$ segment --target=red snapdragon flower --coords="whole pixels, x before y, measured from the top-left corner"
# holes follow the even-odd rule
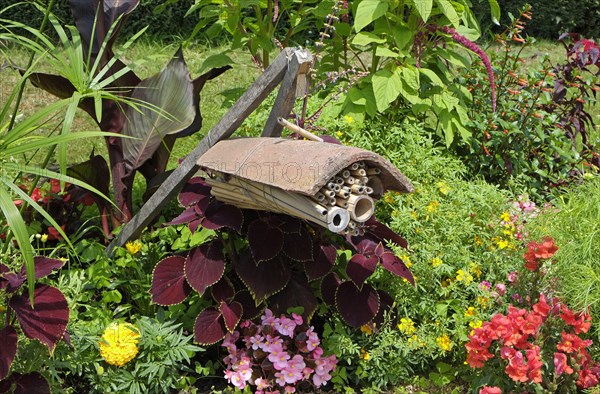
[[[558,249],[558,247],[554,244],[554,240],[550,237],[544,237],[542,243],[537,243],[536,241],[532,241],[527,245],[528,250],[523,256],[526,261],[525,267],[532,272],[537,270],[539,266],[539,259],[547,259],[551,257],[555,254]]]
[[[554,352],[554,364],[556,372],[557,377],[563,374],[564,373],[571,374],[573,373],[573,369],[567,364],[567,355],[563,353],[558,352]]]
[[[494,386],[484,386],[479,392],[479,394],[502,394],[502,390],[498,387]]]
[[[572,311],[567,307],[565,305],[561,305],[561,312],[560,316],[563,321],[567,324],[573,327],[576,334],[587,333],[591,325],[591,316],[587,313],[576,313]]]
[[[562,341],[557,344],[557,349],[566,353],[575,353],[586,352],[584,349],[592,344],[592,340],[583,340],[578,336],[574,334],[567,333],[563,331],[561,333]]]

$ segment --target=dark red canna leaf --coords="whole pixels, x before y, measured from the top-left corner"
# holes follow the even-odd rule
[[[194,205],[203,200],[211,197],[210,191],[211,187],[205,182],[203,178],[199,177],[195,177],[190,179],[182,189],[178,197],[179,202],[182,206],[187,207]]]
[[[396,256],[390,252],[385,252],[380,261],[382,266],[387,270],[392,273],[396,275],[404,278],[410,282],[414,287],[414,279],[412,274],[403,262]]]
[[[184,301],[191,291],[191,288],[185,279],[184,268],[185,258],[180,256],[172,256],[164,259],[159,262],[154,269],[151,290],[152,302],[164,306],[175,305]]]
[[[48,381],[38,372],[32,372],[27,374],[13,373],[6,381],[0,382],[0,393],[4,393],[10,391],[11,386],[14,386],[13,394],[50,394],[51,392]],[[7,391],[2,391],[6,388]]]
[[[353,327],[358,328],[372,321],[378,313],[379,307],[379,296],[376,290],[368,284],[364,284],[361,289],[357,288],[352,281],[346,281],[338,287],[335,297],[335,302],[338,310],[344,322]]]
[[[284,243],[284,234],[279,228],[272,225],[269,221],[262,219],[258,219],[249,225],[248,230],[248,240],[249,246],[255,261],[258,263],[275,258],[282,250]]]
[[[232,334],[242,317],[243,308],[241,304],[237,302],[233,302],[229,304],[225,302],[220,302],[219,309],[224,319],[226,329]]]
[[[9,371],[16,354],[17,348],[18,338],[17,333],[14,327],[10,325],[6,325],[3,329],[0,330],[0,380],[5,379]]]
[[[331,306],[335,305],[335,295],[339,286],[342,282],[338,275],[334,272],[331,272],[324,277],[321,283],[321,297],[325,303]]]
[[[248,250],[239,257],[235,267],[236,272],[253,296],[257,303],[268,297],[282,290],[287,284],[291,275],[291,270],[288,262],[279,256],[271,260],[262,262],[257,266]]]
[[[223,276],[220,280],[211,287],[211,294],[214,300],[218,302],[231,300],[235,294],[235,289],[227,278],[227,277]]]
[[[348,263],[346,268],[346,272],[348,276],[354,283],[358,288],[361,288],[366,279],[371,275],[372,275],[376,268],[379,261],[378,257],[374,255],[367,257],[361,254],[357,254],[352,257]]]
[[[257,306],[251,294],[248,290],[242,290],[235,294],[234,300],[242,305],[243,309],[243,319],[253,319],[258,317],[263,311],[264,305],[260,304]]]
[[[201,224],[204,228],[212,230],[217,230],[223,227],[231,228],[238,231],[242,228],[243,215],[240,209],[232,205],[225,204],[217,200],[212,200],[209,204],[204,213],[205,217]]]
[[[187,208],[179,215],[172,220],[168,222],[164,223],[164,225],[177,225],[190,223],[199,217],[194,207],[193,206]]]
[[[303,225],[297,233],[285,233],[284,238],[283,252],[290,258],[296,261],[305,262],[313,260],[313,243],[309,233]]]
[[[315,280],[323,277],[331,271],[336,261],[337,255],[337,249],[332,245],[327,244],[323,245],[319,245],[315,244],[313,248],[313,253],[314,259],[305,263],[305,271],[309,281]]]
[[[380,240],[386,242],[390,242],[398,245],[408,250],[408,242],[404,238],[397,234],[386,225],[377,221],[373,216],[366,223],[367,232],[374,236]]]
[[[34,291],[34,302],[35,308],[32,308],[27,294],[12,297],[9,302],[9,306],[14,310],[24,334],[29,338],[38,340],[48,347],[51,352],[52,352],[56,344],[64,335],[69,318],[69,310],[67,302],[61,291],[51,286],[38,284]]]
[[[288,308],[302,307],[303,311],[302,315],[305,322],[309,321],[317,307],[318,301],[305,276],[300,273],[295,273],[290,280],[285,288],[280,292],[274,295],[269,299],[268,304],[274,314],[287,314]]]
[[[191,287],[202,295],[208,287],[218,282],[221,278],[225,270],[225,262],[220,243],[216,241],[204,244],[191,251],[186,260],[184,270],[186,278]]]
[[[194,337],[197,342],[202,345],[211,345],[223,339],[227,333],[221,312],[217,310],[213,307],[209,307],[202,311],[195,320],[194,329]]]
[[[379,329],[386,320],[386,314],[393,328],[396,325],[398,317],[396,310],[393,306],[394,306],[394,299],[386,292],[382,290],[376,290],[379,296],[380,302],[380,307],[376,317],[374,318],[373,322],[376,329]]]

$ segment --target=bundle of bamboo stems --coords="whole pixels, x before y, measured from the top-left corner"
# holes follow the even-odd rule
[[[382,171],[376,167],[368,167],[365,162],[359,161],[345,168],[336,175],[330,178],[322,188],[314,196],[310,197],[301,194],[290,192],[265,184],[210,170],[207,182],[212,186],[212,193],[218,200],[247,209],[263,210],[287,214],[307,220],[322,226],[336,233],[356,235],[363,235],[365,222],[374,214],[374,198],[379,198],[383,193],[383,185],[378,176]]]

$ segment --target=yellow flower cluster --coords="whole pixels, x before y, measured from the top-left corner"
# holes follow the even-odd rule
[[[465,284],[471,284],[469,283],[473,282],[473,276],[467,271],[465,271],[461,269],[460,269],[457,271],[456,280],[460,282],[461,281],[465,282]]]
[[[370,324],[366,324],[360,327],[361,332],[365,333],[367,335],[372,335],[373,331],[373,326]]]
[[[371,357],[369,353],[366,350],[362,349],[360,351],[360,358],[366,361],[370,359]]]
[[[433,267],[437,267],[443,264],[443,260],[437,257],[432,259],[432,265]]]
[[[476,315],[477,312],[476,311],[474,307],[471,306],[465,311],[464,316],[470,318]]]
[[[432,213],[436,211],[437,210],[439,206],[439,202],[435,201],[431,201],[426,208],[428,213]]]
[[[473,274],[475,277],[480,278],[482,274],[481,268],[479,264],[474,262],[473,262],[469,264],[469,272]]]
[[[437,186],[439,191],[442,195],[446,196],[451,189],[450,188],[445,182],[440,182],[436,183],[436,187]]]
[[[401,317],[400,322],[397,326],[400,331],[408,336],[409,336],[413,335],[416,331],[416,327],[415,329],[414,322],[409,318],[402,318]]]
[[[481,309],[486,309],[488,308],[491,301],[489,297],[478,296],[476,299],[477,304],[483,308]]]
[[[138,345],[140,334],[136,327],[129,323],[113,322],[105,329],[99,342],[100,352],[103,359],[109,364],[121,367],[133,359],[137,354],[139,350]]]
[[[131,241],[127,242],[125,246],[128,252],[133,255],[137,254],[142,248],[142,244],[141,241],[137,240],[133,241]]]
[[[447,334],[444,334],[440,337],[436,338],[436,343],[438,347],[445,351],[450,351],[452,347],[452,343],[450,339]]]

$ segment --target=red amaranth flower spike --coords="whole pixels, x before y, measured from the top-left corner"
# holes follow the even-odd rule
[[[457,32],[456,30],[448,26],[440,26],[432,24],[428,26],[430,31],[440,31],[450,35],[454,41],[462,45],[479,56],[483,63],[486,69],[490,83],[491,94],[492,98],[492,111],[496,112],[496,89],[494,75],[491,63],[486,53],[476,44]]]

